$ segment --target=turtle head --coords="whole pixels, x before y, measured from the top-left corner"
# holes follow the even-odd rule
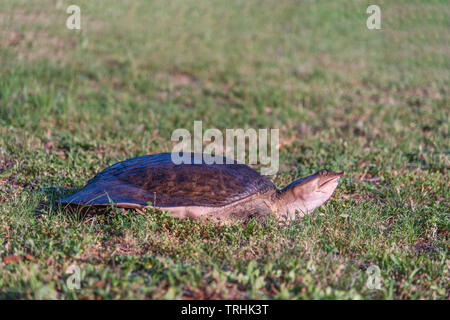
[[[290,184],[279,192],[279,197],[281,206],[286,208],[286,212],[291,215],[296,213],[296,211],[302,215],[311,212],[329,199],[336,188],[339,180],[345,173],[343,172],[336,173],[332,171],[324,169],[319,171],[312,175],[298,179]]]

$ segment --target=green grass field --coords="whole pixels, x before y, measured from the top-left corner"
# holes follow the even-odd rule
[[[162,1],[41,1],[0,1],[0,299],[434,299],[449,299],[449,214],[450,8],[447,1],[376,1],[381,8],[381,30],[367,30],[367,1],[218,1],[214,0]],[[118,161],[140,155],[172,151],[171,133],[178,127],[192,130],[194,120],[203,120],[203,128],[280,128],[280,171],[271,178],[278,187],[323,168],[348,172],[331,199],[314,213],[288,225],[250,223],[225,226],[175,219],[166,213],[110,210],[107,214],[74,215],[54,207],[54,201],[79,189],[97,172]],[[74,4],[81,6],[81,31],[66,29],[67,5]],[[68,288],[69,266],[77,265],[81,272],[81,289]],[[370,289],[371,276],[367,271],[372,264],[379,267],[381,289]]]

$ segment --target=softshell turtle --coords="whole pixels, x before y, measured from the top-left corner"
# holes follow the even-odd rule
[[[189,217],[194,218],[205,217],[224,222],[235,220],[246,220],[252,217],[265,217],[273,214],[278,218],[294,218],[311,212],[329,199],[337,186],[339,179],[345,172],[335,173],[328,170],[321,170],[314,174],[297,180],[280,190],[266,177],[246,165],[223,158],[222,164],[206,164],[202,155],[200,164],[195,164],[193,152],[190,164],[175,164],[171,158],[171,152],[132,158],[115,164],[107,168],[88,181],[86,186],[74,194],[57,202],[79,206],[107,206],[112,204],[122,208],[133,208],[139,211],[147,207],[152,207],[170,212],[172,216],[182,218]]]

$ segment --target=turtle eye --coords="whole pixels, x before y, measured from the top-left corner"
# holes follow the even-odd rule
[[[321,170],[320,173],[321,176],[326,176],[327,174],[327,170],[323,169],[325,170]]]

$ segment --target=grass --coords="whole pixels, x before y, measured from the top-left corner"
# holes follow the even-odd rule
[[[82,31],[65,29],[67,1],[5,1],[0,2],[0,243],[0,299],[210,299],[214,298],[323,299],[449,299],[449,290],[449,83],[449,9],[447,1],[381,1],[382,30],[371,31],[366,28],[366,1],[140,1],[75,1],[81,7]],[[139,155],[171,151],[171,132],[178,127],[192,130],[194,120],[203,120],[203,128],[280,128],[280,172],[271,178],[278,187],[322,168],[348,171],[332,199],[309,216],[282,227],[272,221],[264,225],[253,222],[222,227],[188,220],[177,220],[164,213],[148,211],[144,215],[112,209],[108,214],[75,215],[54,207],[53,201],[75,191],[97,172],[118,161]],[[66,270],[72,265],[81,268],[81,289],[69,290]],[[376,265],[380,268],[381,290],[368,289],[368,266]]]

